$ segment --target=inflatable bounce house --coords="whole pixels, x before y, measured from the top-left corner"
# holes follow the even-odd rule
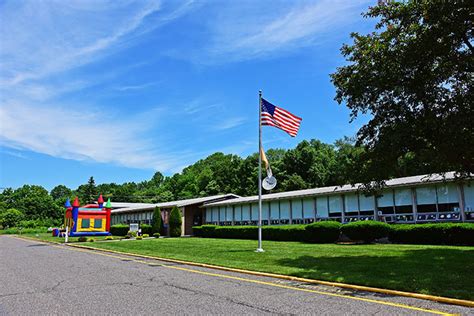
[[[64,226],[68,227],[69,237],[94,236],[105,236],[110,235],[111,209],[110,197],[104,207],[104,201],[101,194],[98,199],[98,204],[88,204],[80,207],[77,196],[71,206],[69,199],[66,201],[65,206],[66,210]]]

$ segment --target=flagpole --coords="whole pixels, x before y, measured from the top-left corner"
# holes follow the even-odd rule
[[[255,252],[264,252],[262,245],[262,178],[261,169],[262,159],[261,155],[262,143],[262,136],[261,115],[262,93],[259,89],[259,115],[258,119],[259,123],[259,147],[258,154],[259,158],[258,175],[258,190],[259,194],[258,201],[258,206],[259,210],[258,215],[258,247]]]

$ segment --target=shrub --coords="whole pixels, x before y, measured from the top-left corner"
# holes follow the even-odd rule
[[[86,238],[88,237],[82,236],[78,238],[78,242],[85,242],[89,239]]]
[[[142,237],[144,238],[148,238],[149,236],[149,234],[143,234]]]
[[[158,233],[162,232],[163,225],[162,222],[161,211],[159,207],[155,207],[153,214],[152,226],[152,230],[151,233]]]
[[[158,238],[160,237],[160,233],[155,233],[154,232],[153,237]]]
[[[306,225],[286,225],[284,226],[266,226],[262,227],[262,238],[266,240],[285,241],[308,241],[309,235],[305,228],[306,228]],[[258,226],[257,231],[258,233]]]
[[[93,238],[89,238],[88,237],[87,242],[95,242],[95,239]]]
[[[434,224],[407,224],[393,225],[389,236],[389,240],[394,243],[423,244],[437,244],[460,245],[474,245],[474,223],[436,223]]]
[[[127,234],[127,236],[132,237],[137,237],[137,232],[135,231],[128,231]]]
[[[194,226],[192,227],[193,233],[193,235],[196,237],[202,237],[202,226]]]
[[[152,225],[146,224],[141,224],[140,227],[142,231],[142,234],[148,234],[148,235],[152,234]]]
[[[21,230],[18,228],[9,228],[4,230],[0,230],[0,234],[22,234],[31,233],[29,234],[43,233],[47,232],[48,227],[40,227],[38,228],[29,228],[21,229]]]
[[[180,237],[181,235],[182,216],[181,212],[177,206],[173,207],[171,211],[169,220],[170,234],[171,237]]]
[[[213,238],[211,237],[216,237],[215,234],[215,230],[217,226],[215,225],[202,225],[201,228],[202,237]]]
[[[31,228],[46,227],[50,227],[59,226],[64,223],[60,220],[56,220],[49,218],[44,218],[46,219],[25,220],[20,221],[18,225],[19,226],[25,228]]]
[[[354,241],[362,241],[366,243],[372,242],[376,239],[388,237],[389,233],[391,229],[390,225],[386,223],[375,221],[359,221],[350,223],[341,226],[341,232],[349,238]]]
[[[105,240],[114,240],[114,237],[112,236],[106,236]]]
[[[142,240],[144,238],[142,236],[138,236],[134,239],[138,240]]]
[[[341,223],[334,221],[320,221],[322,222],[317,222],[310,224],[306,226],[307,236],[307,240],[311,242],[318,243],[334,243],[339,239],[340,233]]]
[[[128,239],[132,238],[128,235],[124,236],[124,239]]]
[[[22,211],[12,208],[6,210],[0,211],[0,225],[4,227],[15,227],[23,220],[25,215]]]
[[[129,230],[129,225],[123,224],[115,224],[110,227],[110,233],[115,236],[126,236]]]

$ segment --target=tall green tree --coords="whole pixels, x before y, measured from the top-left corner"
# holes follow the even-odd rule
[[[181,212],[179,208],[175,206],[176,207],[173,207],[170,213],[169,222],[170,237],[180,237],[182,232],[181,226],[182,224],[182,216]]]
[[[5,227],[16,227],[25,217],[24,213],[22,211],[12,208],[11,209],[5,210],[0,211],[0,226]]]
[[[330,76],[336,88],[336,100],[351,109],[351,120],[356,119],[360,113],[369,113],[371,118],[357,133],[358,144],[363,145],[365,150],[360,161],[365,180],[380,180],[395,176],[396,171],[409,165],[424,166],[424,171],[434,172],[455,171],[462,175],[474,172],[474,105],[474,80],[473,15],[472,2],[461,0],[445,1],[392,1],[370,8],[365,17],[376,18],[378,22],[374,31],[366,35],[352,32],[353,44],[343,46],[341,50],[348,63]]]
[[[55,200],[62,200],[67,198],[71,196],[73,191],[64,185],[57,185],[57,186],[53,188],[50,192],[51,197]]]
[[[159,207],[155,207],[153,214],[152,227],[152,232],[155,233],[161,233],[162,231],[162,221],[161,210]]]

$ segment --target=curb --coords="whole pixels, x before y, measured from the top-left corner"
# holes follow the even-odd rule
[[[296,277],[284,275],[233,268],[226,267],[180,260],[131,253],[97,248],[82,245],[59,243],[51,241],[44,241],[29,237],[15,236],[16,237],[47,243],[63,245],[71,247],[80,248],[97,251],[125,255],[133,257],[150,259],[193,266],[206,268],[230,272],[234,272],[239,273],[257,276],[268,277],[292,281],[296,281],[304,283],[324,285],[354,290],[378,293],[382,294],[407,297],[412,298],[427,300],[448,304],[470,307],[474,307],[474,301],[450,298],[417,293],[363,286],[334,282],[319,280]]]

